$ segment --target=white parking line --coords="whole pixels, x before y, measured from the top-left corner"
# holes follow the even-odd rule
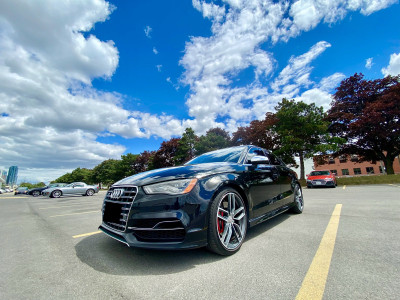
[[[50,216],[49,218],[59,217],[66,216],[75,215],[86,214],[98,212],[99,213],[101,212],[99,208],[98,210],[85,212],[78,213],[74,213],[66,214],[58,215]]]
[[[47,207],[43,207],[39,208],[40,210],[53,209],[61,208],[65,208],[72,207],[70,208],[79,207],[83,205],[81,204],[73,204],[69,205],[63,205]],[[92,204],[100,207],[102,205],[96,204],[98,203],[94,203]]]

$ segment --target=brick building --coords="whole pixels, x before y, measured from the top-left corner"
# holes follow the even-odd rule
[[[345,155],[335,158],[328,156],[314,156],[314,170],[329,170],[334,173],[339,177],[348,176],[377,175],[381,175],[385,172],[384,165],[383,161],[369,162],[358,162],[358,157],[356,155],[346,156]],[[394,161],[393,166],[395,174],[400,174],[400,169],[399,156]]]

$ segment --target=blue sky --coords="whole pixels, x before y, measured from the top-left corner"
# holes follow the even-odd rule
[[[35,180],[51,180],[77,167],[93,167],[107,158],[119,158],[121,154],[157,150],[162,141],[181,134],[189,125],[200,135],[212,127],[220,127],[232,133],[239,126],[244,126],[254,119],[261,119],[284,97],[315,103],[327,109],[335,89],[343,79],[357,72],[363,73],[368,80],[400,74],[400,6],[397,0],[307,0],[285,1],[256,0],[184,1],[114,1],[94,0],[78,2],[41,0],[32,2],[18,0],[0,2],[0,93],[3,100],[0,104],[0,132],[2,144],[0,151],[0,169],[15,165],[20,167],[20,179]]]

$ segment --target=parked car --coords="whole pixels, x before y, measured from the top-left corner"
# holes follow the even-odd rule
[[[337,186],[337,182],[335,174],[330,171],[326,170],[323,170],[319,171],[313,171],[309,174],[307,176],[307,186],[308,188],[319,187],[330,187],[334,188]]]
[[[0,194],[3,194],[7,192],[5,189],[0,189]]]
[[[15,191],[14,195],[15,193],[15,195],[20,194],[27,194],[28,190],[28,188],[26,187],[18,187]]]
[[[51,198],[58,198],[62,196],[63,195],[76,195],[91,196],[99,191],[99,186],[91,185],[87,185],[86,183],[80,182],[75,182],[62,187],[54,187],[43,190],[42,193],[44,196],[48,196]]]
[[[206,246],[212,251],[221,255],[231,255],[239,250],[245,238],[247,229],[272,217],[289,210],[295,213],[302,213],[304,205],[302,191],[295,172],[290,169],[278,158],[269,151],[253,146],[238,146],[219,150],[203,154],[191,160],[182,166],[153,170],[128,177],[112,185],[105,196],[102,209],[102,225],[98,228],[111,237],[129,246],[159,249],[186,249]]]
[[[56,187],[63,187],[67,185],[66,183],[52,183],[47,186],[43,187],[30,189],[28,192],[28,194],[33,196],[36,197],[42,194],[42,192],[46,189]]]

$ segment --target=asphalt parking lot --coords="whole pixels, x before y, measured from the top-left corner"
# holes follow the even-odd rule
[[[400,185],[379,185],[375,186],[350,186],[333,189],[304,189],[305,209],[303,214],[295,215],[286,213],[250,229],[241,250],[233,256],[221,257],[202,249],[183,251],[158,251],[129,248],[99,232],[97,228],[101,222],[101,206],[105,191],[90,197],[73,196],[56,199],[8,194],[0,195],[0,299],[7,299],[198,299],[297,299],[364,299],[398,299],[400,292],[398,280],[400,276]]]

